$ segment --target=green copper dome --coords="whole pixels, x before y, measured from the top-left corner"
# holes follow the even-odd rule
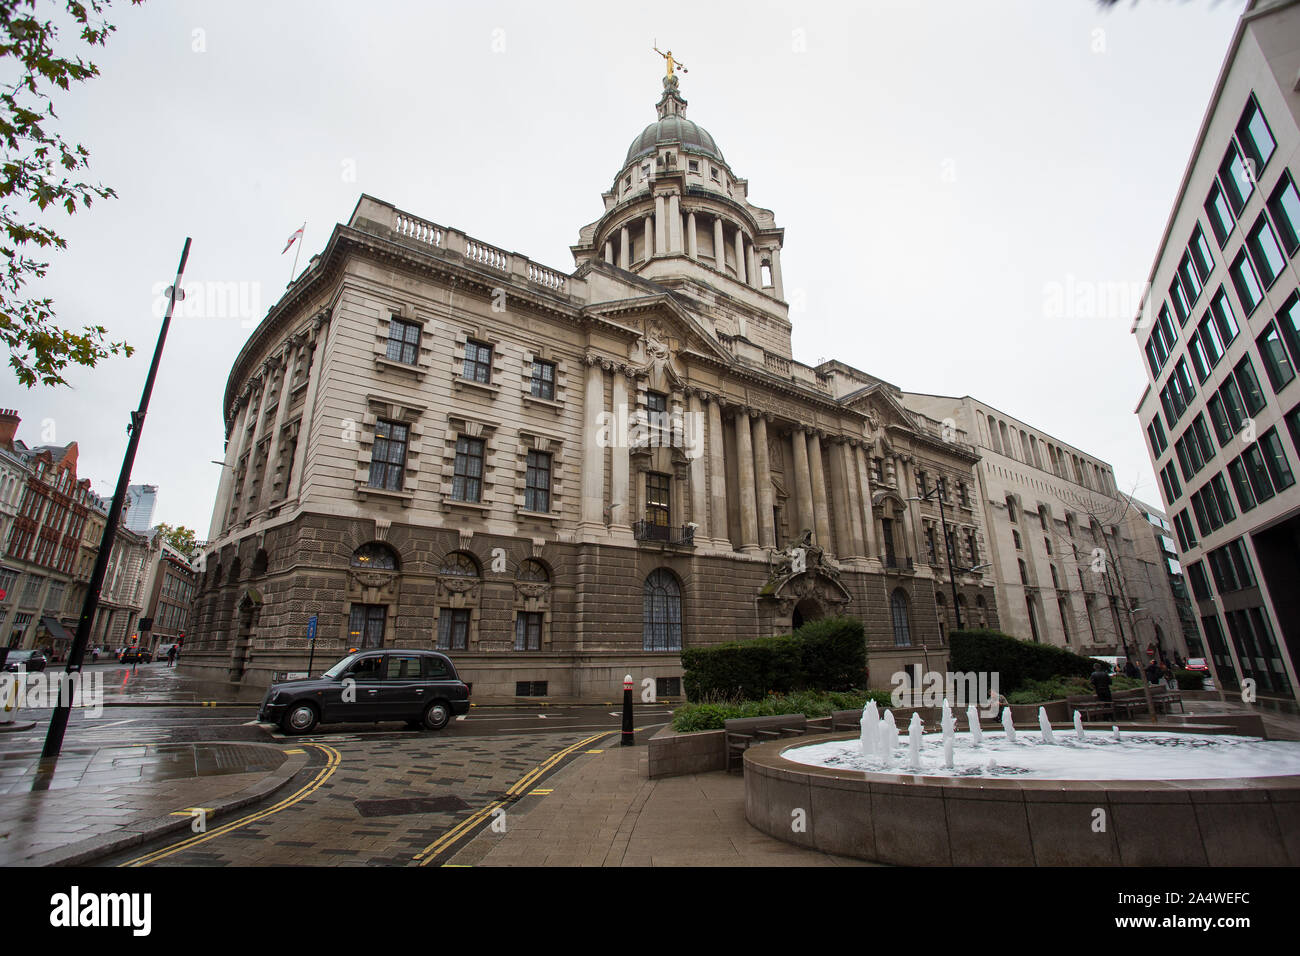
[[[642,156],[654,154],[660,145],[673,143],[680,144],[685,152],[703,155],[725,163],[723,156],[713,138],[707,131],[692,121],[679,114],[670,114],[649,125],[631,142],[625,162],[625,166]]]

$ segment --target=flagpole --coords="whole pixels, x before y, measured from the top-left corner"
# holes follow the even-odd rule
[[[292,284],[296,272],[298,261],[300,251],[305,240],[305,221],[304,221],[298,240],[299,249],[295,251],[295,257],[291,271],[289,283]]]

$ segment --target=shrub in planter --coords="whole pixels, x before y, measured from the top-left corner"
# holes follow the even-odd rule
[[[1187,670],[1188,669],[1178,669],[1173,672],[1179,688],[1179,690],[1204,690],[1204,680],[1205,676],[1203,672]]]

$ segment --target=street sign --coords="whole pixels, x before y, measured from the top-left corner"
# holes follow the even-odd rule
[[[308,627],[308,634],[307,638],[309,642],[313,642],[316,636],[317,624],[317,616],[314,615],[309,618]]]

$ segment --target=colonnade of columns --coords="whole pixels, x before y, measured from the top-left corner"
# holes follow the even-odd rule
[[[236,404],[234,425],[229,436],[209,534],[210,541],[218,538],[226,529],[271,505],[274,470],[284,450],[283,443],[296,371],[305,364],[308,368],[307,391],[297,433],[299,442],[305,442],[310,432],[323,363],[315,360],[315,354],[324,334],[321,330],[327,320],[323,317],[317,320],[310,332],[290,339],[280,354],[267,360]],[[307,455],[298,452],[293,458],[293,468],[281,498],[295,498],[300,488]],[[254,475],[260,475],[261,480],[255,500],[248,494],[248,483]],[[273,402],[277,403],[273,422],[268,425],[268,413]],[[239,467],[246,454],[248,458],[244,473],[239,475]]]
[[[696,437],[699,454],[691,459],[683,477],[672,475],[671,525],[695,524],[695,543],[754,554],[786,546],[779,538],[776,491],[772,476],[772,441],[789,449],[789,460],[784,468],[786,524],[791,539],[810,529],[814,544],[841,558],[875,558],[887,552],[881,537],[884,528],[894,536],[890,552],[914,555],[917,546],[910,503],[895,507],[903,526],[896,530],[880,521],[873,501],[867,448],[864,443],[799,426],[774,432],[772,416],[749,408],[728,406],[716,396],[690,391],[685,404],[691,428],[700,427],[704,434]],[[586,372],[585,404],[590,433],[582,465],[581,528],[629,532],[639,516],[630,511],[634,480],[638,507],[646,506],[643,474],[632,475],[631,450],[625,441],[614,440],[607,451],[597,441],[602,411],[618,417],[618,409],[627,407],[631,386],[626,369],[613,362],[589,356]],[[890,472],[897,476],[897,493],[903,500],[916,494],[904,456],[895,456]],[[735,461],[729,482],[727,448],[734,448]],[[606,376],[612,374],[612,387],[607,387]]]
[[[726,254],[729,248],[735,259],[735,275],[738,280],[758,290],[769,288],[777,299],[784,299],[779,245],[756,246],[742,227],[719,216],[692,209],[683,212],[677,193],[661,193],[654,198],[654,211],[641,219],[643,233],[642,258],[682,253],[697,261],[710,261],[718,271],[727,272]],[[627,270],[632,263],[632,231],[635,227],[635,220],[618,228],[617,235],[611,234],[604,243],[603,256],[606,262]],[[712,256],[701,256],[699,249],[700,220],[706,216],[712,219]],[[765,263],[770,269],[771,285],[764,285],[761,268]]]

